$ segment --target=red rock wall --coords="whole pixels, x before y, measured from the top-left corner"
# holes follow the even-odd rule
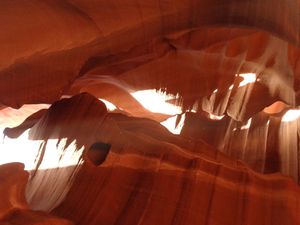
[[[287,122],[283,119],[288,109],[298,109],[299,97],[299,1],[249,0],[200,0],[146,1],[62,0],[0,0],[0,125],[7,137],[16,138],[29,128],[29,139],[43,141],[36,162],[36,170],[31,172],[27,193],[28,206],[24,197],[27,176],[19,164],[0,165],[1,184],[0,222],[6,224],[67,224],[71,222],[31,209],[41,209],[79,224],[229,224],[265,224],[292,225],[300,224],[299,191],[299,170],[298,117]],[[153,89],[176,96],[168,101],[181,107],[183,113],[187,112],[183,132],[178,136],[172,134],[158,123],[173,115],[151,112],[135,99],[132,92]],[[66,138],[66,148],[76,141],[75,153],[82,147],[86,150],[75,167],[38,170],[44,159],[46,143],[58,138],[58,145]],[[96,142],[110,144],[111,148],[103,164],[97,168],[90,161],[102,155],[88,154],[88,148]],[[106,99],[118,107],[118,113],[110,113],[98,98]],[[42,108],[23,104],[44,104],[51,104],[50,109],[33,113]],[[249,83],[242,74],[254,73],[255,79]],[[207,120],[211,115],[225,117],[218,121]],[[272,103],[280,101],[282,106],[275,107]],[[29,115],[23,123],[18,123]]]

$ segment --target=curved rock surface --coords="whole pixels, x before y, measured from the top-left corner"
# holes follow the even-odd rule
[[[77,168],[62,168],[50,170],[40,170],[34,173],[27,191],[30,192],[30,201],[31,207],[49,210],[57,205],[52,214],[72,221],[76,224],[151,224],[155,223],[164,224],[176,223],[185,224],[243,224],[247,223],[256,224],[299,224],[299,213],[300,189],[292,180],[279,174],[263,175],[256,173],[240,162],[231,159],[204,143],[181,137],[170,133],[162,126],[153,120],[130,117],[124,114],[107,112],[103,103],[89,94],[85,93],[54,103],[31,129],[31,138],[36,139],[49,140],[53,138],[60,140],[67,136],[66,146],[75,140],[78,149],[83,145],[87,148],[93,143],[98,142],[109,143],[111,147],[105,160],[100,166],[96,166],[91,162],[88,153],[83,153],[83,163]],[[71,183],[70,189],[62,201],[59,197],[65,189],[58,190],[57,186],[49,186],[58,183],[65,183],[64,179]],[[64,177],[60,175],[67,170],[73,170],[73,175]],[[45,187],[52,193],[50,197],[45,192]],[[40,154],[39,163],[47,158],[42,159],[44,154]],[[40,184],[38,190],[33,184]],[[48,205],[49,201],[53,201],[53,206]]]
[[[67,220],[58,218],[58,217],[51,216],[43,212],[30,210],[25,198],[25,189],[28,178],[28,173],[24,169],[24,165],[17,163],[9,163],[11,164],[0,165],[0,178],[1,182],[0,189],[1,200],[0,207],[0,224],[7,225],[27,224],[34,225],[72,225],[73,223]]]
[[[300,190],[299,123],[300,113],[299,104],[300,78],[299,73],[300,5],[298,0],[281,1],[267,0],[193,0],[135,0],[42,0],[0,0],[0,130],[6,136],[0,144],[0,162],[23,161],[30,174],[29,178],[22,165],[16,163],[0,165],[0,195],[5,197],[0,203],[0,223],[7,224],[178,224],[242,225],[247,224],[300,225]],[[176,126],[181,131],[179,135],[169,133]]]

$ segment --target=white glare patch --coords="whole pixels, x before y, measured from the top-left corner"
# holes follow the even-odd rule
[[[298,109],[291,109],[293,110],[289,110],[283,115],[285,116],[283,116],[281,121],[284,122],[289,122],[297,120],[300,116],[300,110]]]
[[[152,112],[156,113],[160,113],[170,115],[180,114],[182,112],[181,107],[165,102],[169,100],[178,98],[179,97],[173,95],[169,95],[156,91],[158,90],[152,89],[147,90],[139,91],[131,93],[132,96],[145,108]]]
[[[219,92],[218,91],[218,89],[216,89],[212,92],[215,93]]]
[[[106,106],[108,110],[109,111],[113,111],[117,109],[117,107],[112,103],[104,99],[100,99],[102,98],[98,99],[101,100]]]
[[[0,165],[3,164],[13,162],[20,162],[25,164],[25,170],[31,170],[35,169],[36,165],[35,160],[38,154],[40,145],[43,141],[34,141],[28,139],[28,134],[29,130],[26,130],[20,137],[15,139],[11,139],[7,137],[3,140],[3,130],[0,130],[2,138],[0,144]],[[71,143],[69,147],[64,151],[64,156],[60,159],[62,152],[63,147],[66,143],[66,139],[62,139],[58,147],[56,146],[58,139],[49,139],[47,145],[44,157],[39,169],[48,169],[52,168],[65,167],[75,165],[78,163],[78,160],[83,150],[83,148],[77,151],[75,151],[76,146],[75,141]]]
[[[254,83],[256,80],[256,74],[254,73],[244,73],[236,75],[239,76],[243,78],[243,80],[244,81],[240,82],[239,87],[241,87],[251,83]]]
[[[220,116],[214,115],[210,113],[209,116],[210,119],[213,120],[221,120],[225,115]]]
[[[246,130],[250,128],[252,120],[252,118],[251,118],[246,122],[248,123],[244,125],[239,129],[242,130]]]
[[[171,117],[166,120],[162,122],[161,121],[161,126],[162,125],[168,129],[171,133],[176,134],[180,134],[184,124],[185,119],[185,115],[184,113],[181,117],[181,118],[177,127],[176,126],[176,120],[178,116],[178,115]]]
[[[73,97],[70,95],[63,95],[59,98],[62,99],[67,99]]]

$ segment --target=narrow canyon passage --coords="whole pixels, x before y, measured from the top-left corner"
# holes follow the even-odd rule
[[[154,0],[42,0],[0,0],[0,224],[125,225],[300,225],[300,110],[299,106],[300,80],[300,2],[296,0],[283,1],[271,0],[174,0],[170,1]]]

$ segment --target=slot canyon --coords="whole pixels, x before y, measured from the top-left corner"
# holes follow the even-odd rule
[[[0,225],[292,225],[300,225],[300,0],[0,0]]]

